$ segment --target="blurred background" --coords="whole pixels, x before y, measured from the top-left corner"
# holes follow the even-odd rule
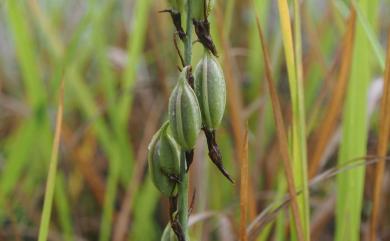
[[[40,224],[54,136],[62,79],[64,83],[63,122],[59,146],[53,205],[48,240],[115,240],[158,241],[168,220],[168,202],[153,185],[147,171],[147,146],[153,134],[167,118],[167,101],[177,78],[179,61],[173,43],[174,28],[169,15],[157,12],[168,7],[165,0],[66,0],[1,0],[0,8],[0,240],[37,240]],[[269,51],[273,75],[286,126],[289,133],[291,121],[291,103],[278,4],[277,0],[218,0],[210,19],[212,36],[220,54],[219,60],[224,70],[228,89],[227,108],[221,127],[216,131],[225,166],[237,182],[233,186],[224,178],[210,161],[204,136],[200,134],[190,175],[190,200],[196,190],[190,222],[191,240],[237,240],[240,226],[240,163],[247,130],[249,173],[247,208],[249,240],[289,240],[290,224],[288,202],[283,204],[287,187],[276,136],[275,124],[265,78],[264,59],[255,19],[258,14]],[[360,1],[354,16],[352,3],[340,0],[311,0],[300,3],[300,18],[302,33],[302,68],[307,145],[307,173],[309,180],[318,180],[310,185],[310,228],[312,240],[333,240],[337,225],[336,218],[337,194],[352,192],[351,186],[343,187],[343,181],[337,181],[337,176],[348,173],[350,180],[361,180],[365,188],[356,191],[363,201],[357,209],[359,233],[362,241],[368,236],[375,178],[378,174],[374,164],[360,163],[358,174],[338,168],[340,144],[350,151],[347,160],[368,155],[376,156],[380,129],[380,110],[388,33],[390,28],[390,0]],[[390,240],[390,199],[389,168],[384,171],[383,186],[380,195],[383,204],[378,225],[378,240]],[[203,54],[201,45],[193,43],[193,67]],[[290,6],[291,22],[295,20],[291,0]],[[347,140],[360,140],[360,147]],[[343,128],[351,130],[342,137]],[[353,203],[355,199],[347,199],[346,205]]]

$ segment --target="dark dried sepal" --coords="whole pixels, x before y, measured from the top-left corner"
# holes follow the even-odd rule
[[[194,88],[194,77],[192,73],[192,68],[191,65],[189,69],[188,67],[188,72],[187,70],[186,77],[187,81],[193,90]]]
[[[197,35],[199,42],[215,56],[218,57],[218,54],[214,43],[211,37],[210,32],[210,24],[207,19],[203,20],[199,20],[193,19],[193,23],[196,35]]]
[[[179,36],[182,41],[184,41],[186,37],[186,35],[181,23],[181,16],[180,12],[177,11],[172,9],[164,9],[166,10],[162,10],[158,12],[163,13],[165,12],[170,13],[172,20],[173,23]]]
[[[184,233],[180,224],[177,220],[176,218],[171,224],[172,229],[176,236],[178,240],[179,241],[186,241],[185,238],[185,237]]]
[[[191,165],[193,161],[194,151],[194,149],[193,149],[189,151],[187,151],[185,152],[186,160],[186,172],[188,172]]]
[[[234,183],[233,179],[231,177],[225,169],[222,162],[222,156],[219,149],[217,142],[216,144],[215,136],[215,132],[214,130],[210,130],[206,128],[203,128],[207,141],[209,152],[209,156],[211,160],[216,166],[223,175],[232,183]]]

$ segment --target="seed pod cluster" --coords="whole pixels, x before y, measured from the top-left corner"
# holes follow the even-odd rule
[[[168,120],[153,137],[148,148],[148,158],[149,170],[154,184],[159,191],[169,199],[169,208],[170,222],[164,230],[161,241],[186,241],[187,228],[180,223],[184,221],[179,217],[186,217],[186,213],[182,209],[187,207],[186,198],[182,195],[187,195],[186,184],[181,185],[182,181],[187,179],[186,174],[192,162],[196,142],[201,129],[205,133],[210,158],[224,176],[233,182],[230,176],[225,170],[222,163],[222,157],[216,142],[215,131],[222,121],[226,103],[226,87],[223,72],[216,58],[217,52],[210,34],[210,25],[208,17],[215,4],[215,0],[192,0],[192,21],[198,40],[204,46],[205,54],[197,65],[193,77],[191,65],[184,66],[185,64],[176,41],[177,34],[187,47],[191,47],[186,40],[187,36],[181,25],[181,18],[186,0],[168,0],[169,8],[160,12],[170,13],[173,23],[177,31],[174,36],[174,43],[183,65],[183,69],[169,99],[168,108]],[[180,185],[180,189],[176,186]]]
[[[152,180],[154,184],[161,193],[166,196],[172,196],[176,194],[176,185],[179,181],[180,175],[180,151],[178,146],[175,140],[168,134],[168,130],[169,122],[165,122],[161,128],[153,137],[148,147],[148,162],[150,171],[152,175]]]

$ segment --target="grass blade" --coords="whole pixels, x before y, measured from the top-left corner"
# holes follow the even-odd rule
[[[29,27],[24,19],[20,17],[26,15],[22,8],[23,4],[21,1],[17,1],[9,0],[7,3],[7,11],[11,29],[13,33],[16,47],[17,54],[21,69],[26,90],[27,98],[30,105],[37,111],[45,100],[45,95],[43,83],[40,80],[39,68],[36,64],[38,59],[34,48],[35,44],[33,40],[31,32],[29,31]]]
[[[365,34],[369,41],[371,47],[373,51],[374,52],[379,65],[384,72],[385,68],[385,62],[384,51],[382,48],[380,43],[375,35],[375,33],[365,14],[358,3],[355,0],[351,1],[351,2],[357,14],[358,19],[361,25],[364,30]],[[337,7],[337,8],[341,13],[342,15],[346,16],[348,11],[347,12],[348,9],[347,4],[340,0],[335,0],[334,3]],[[378,4],[374,4],[374,6],[376,5]]]
[[[56,179],[55,190],[55,195],[56,209],[58,212],[58,214],[60,221],[63,233],[63,239],[66,241],[72,241],[74,240],[73,235],[74,237],[74,233],[72,225],[72,219],[70,214],[70,210],[69,201],[67,195],[66,196],[65,179],[64,174],[60,171],[57,175]]]
[[[304,98],[303,77],[302,52],[301,13],[300,12],[300,4],[298,0],[294,0],[293,4],[294,8],[294,15],[295,57],[296,79],[295,88],[291,87],[293,83],[290,78],[290,88],[291,96],[296,95],[296,100],[292,97],[293,124],[292,122],[293,141],[292,145],[293,149],[293,155],[294,159],[293,164],[294,174],[297,188],[302,188],[302,195],[298,197],[298,203],[302,217],[305,240],[310,241],[310,208],[309,197],[307,165],[306,129],[306,123]]]
[[[126,125],[128,116],[131,111],[132,95],[129,93],[134,85],[136,76],[137,65],[142,49],[143,49],[147,23],[148,13],[152,0],[139,0],[134,4],[136,5],[133,11],[135,15],[134,18],[134,29],[128,43],[128,57],[127,61],[126,70],[123,81],[123,91],[124,95],[120,99],[118,106],[118,120],[120,126]]]
[[[243,158],[240,163],[240,173],[241,171],[240,178],[240,241],[247,241],[248,239],[246,230],[246,226],[248,214],[248,208],[249,204],[248,199],[248,181],[249,177],[248,158],[248,131],[246,131],[244,137],[244,145],[242,149],[243,152],[241,156]]]
[[[295,22],[294,29],[296,39],[295,40],[295,58],[294,55],[294,51],[292,34],[290,17],[287,0],[279,0],[278,4],[283,40],[290,90],[292,110],[292,150],[293,170],[295,178],[295,183],[296,187],[303,190],[303,195],[297,198],[297,202],[300,214],[300,218],[302,222],[303,233],[298,235],[299,240],[310,240],[309,211],[309,197],[307,185],[307,170],[305,118],[304,98],[302,78],[301,47],[299,5],[297,1],[294,2],[295,16]]]
[[[295,226],[299,241],[305,240],[303,231],[301,218],[300,216],[296,192],[294,177],[291,166],[291,162],[288,145],[288,141],[286,132],[284,124],[280,105],[278,96],[273,81],[271,70],[271,66],[268,51],[263,35],[258,17],[257,18],[257,25],[260,38],[262,46],[263,54],[265,65],[265,71],[268,89],[271,97],[271,99],[275,121],[279,147],[283,161],[288,187],[288,191],[291,198],[291,202],[292,210],[295,222]]]
[[[375,33],[366,17],[361,8],[359,4],[358,4],[354,1],[352,1],[355,10],[357,14],[358,19],[362,26],[364,30],[372,48],[374,52],[378,62],[380,66],[383,71],[385,70],[385,63],[384,52],[378,40],[375,35]]]
[[[343,52],[341,61],[341,65],[337,81],[333,89],[333,97],[330,102],[324,115],[324,119],[322,121],[315,134],[317,141],[310,156],[309,179],[315,176],[318,170],[323,155],[334,131],[335,131],[342,109],[350,71],[352,59],[352,53],[354,42],[355,23],[356,15],[354,11],[352,11],[348,24],[347,32],[345,33],[342,45]]]
[[[55,186],[58,158],[58,152],[60,141],[62,123],[64,103],[64,80],[62,80],[59,93],[59,98],[58,111],[56,117],[56,126],[50,161],[49,169],[46,187],[42,214],[40,226],[39,230],[39,234],[38,241],[46,241],[48,236],[52,205],[53,201]]]
[[[243,107],[242,94],[239,90],[240,90],[239,84],[236,80],[236,74],[234,71],[235,68],[228,39],[223,31],[223,25],[224,27],[222,12],[219,8],[216,8],[216,28],[218,31],[218,37],[220,38],[221,44],[223,51],[223,56],[222,65],[224,72],[226,82],[227,94],[227,103],[229,110],[229,114],[232,121],[233,136],[234,138],[236,150],[235,151],[238,160],[242,160],[245,159],[241,156],[243,153],[242,148],[244,147],[244,143],[245,125],[242,116]],[[248,182],[250,192],[248,193],[249,197],[249,219],[254,218],[255,214],[256,207],[256,203],[253,196],[253,185],[251,179],[249,179]]]
[[[342,129],[342,138],[340,147],[338,164],[342,165],[349,160],[366,155],[366,144],[368,132],[367,119],[367,96],[370,77],[372,55],[371,50],[366,47],[370,44],[361,25],[356,25],[356,31],[351,74],[346,97],[346,101],[343,112]],[[363,166],[352,170],[345,172],[338,176],[337,181],[337,187],[338,189],[336,207],[336,232],[335,241],[359,241],[360,233],[361,213],[363,201],[365,167]],[[373,2],[366,0],[362,0],[358,3],[366,15]]]
[[[386,65],[384,77],[384,91],[382,96],[381,105],[379,131],[379,139],[377,149],[377,156],[382,157],[386,156],[388,148],[389,138],[388,134],[390,130],[390,113],[388,109],[390,105],[390,31],[388,37],[387,52]],[[381,159],[375,166],[375,176],[373,198],[373,207],[371,217],[369,239],[371,241],[377,240],[376,235],[378,227],[380,209],[381,205],[381,198],[383,183],[385,167],[385,160]]]

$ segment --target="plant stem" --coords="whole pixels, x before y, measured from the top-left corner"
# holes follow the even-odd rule
[[[178,208],[179,222],[183,232],[186,241],[189,241],[188,228],[188,179],[188,175],[186,171],[186,157],[185,152],[182,152],[181,165],[180,164],[181,179],[181,183],[179,184],[178,193]]]
[[[184,43],[185,53],[184,60],[185,58],[185,63],[186,65],[190,65],[191,64],[192,50],[192,29],[191,16],[192,0],[188,0],[187,2],[187,6],[186,13],[187,11],[186,18],[186,38]]]
[[[188,226],[188,181],[189,183],[188,177],[186,161],[186,156],[184,151],[181,155],[182,155],[180,168],[181,182],[178,189],[178,209],[179,221],[186,241],[189,241]],[[185,51],[184,55],[185,65],[191,65],[192,47],[192,33],[191,12],[191,8],[192,0],[187,0],[186,19],[186,38],[184,42],[184,51]]]

